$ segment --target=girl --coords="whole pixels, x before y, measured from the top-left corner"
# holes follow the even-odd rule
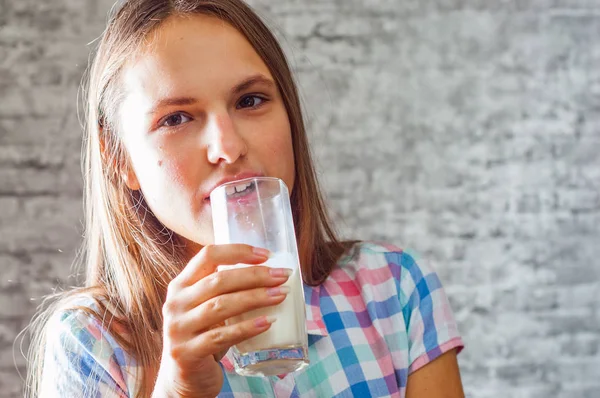
[[[449,305],[436,274],[399,249],[367,242],[340,242],[333,232],[318,186],[310,155],[296,88],[284,55],[272,34],[242,0],[129,0],[116,10],[102,36],[87,79],[87,123],[84,142],[85,215],[84,262],[87,276],[85,287],[61,294],[37,321],[31,353],[28,393],[34,396],[71,397],[103,397],[332,396],[463,397],[456,355],[462,346]],[[225,327],[224,320],[257,308],[282,303],[287,291],[279,288],[288,278],[287,270],[253,267],[214,273],[218,265],[242,263],[261,264],[269,257],[267,250],[243,245],[213,245],[209,193],[222,182],[255,176],[272,176],[282,179],[290,190],[305,289],[310,366],[302,371],[270,378],[244,377],[234,374],[228,348],[267,330],[274,320],[264,317]]]

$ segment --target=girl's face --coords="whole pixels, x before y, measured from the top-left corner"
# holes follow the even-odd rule
[[[292,192],[294,181],[294,162],[289,119],[280,93],[267,67],[246,39],[237,30],[218,19],[199,15],[190,17],[170,17],[147,40],[143,51],[128,64],[123,73],[124,99],[118,115],[124,144],[130,159],[131,171],[123,177],[131,189],[141,189],[151,210],[164,225],[187,240],[191,250],[213,242],[212,221],[209,194],[222,181],[261,175],[281,178]]]

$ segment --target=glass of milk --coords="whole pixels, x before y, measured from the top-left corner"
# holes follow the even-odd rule
[[[268,249],[273,254],[263,266],[292,269],[292,274],[284,286],[290,287],[290,291],[284,301],[278,305],[254,310],[228,320],[226,324],[233,324],[263,316],[275,316],[276,320],[268,330],[233,347],[234,366],[238,374],[248,376],[267,376],[284,374],[302,369],[309,364],[306,324],[305,302],[296,240],[288,189],[281,179],[269,177],[253,177],[224,184],[213,190],[210,196],[212,212],[215,244],[240,243]],[[230,266],[220,266],[218,271],[239,267],[255,266],[244,264]]]

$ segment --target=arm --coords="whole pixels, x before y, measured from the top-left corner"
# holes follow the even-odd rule
[[[463,390],[456,355],[456,348],[443,354],[431,362],[419,369],[409,375],[407,383],[406,398],[419,398],[423,397],[432,398],[461,398],[465,396]]]

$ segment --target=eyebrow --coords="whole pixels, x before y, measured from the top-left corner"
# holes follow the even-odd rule
[[[231,94],[234,95],[239,94],[244,91],[248,89],[252,86],[256,84],[262,84],[266,85],[270,87],[275,87],[275,84],[272,79],[270,79],[262,74],[256,74],[247,78],[243,81],[237,85],[231,90]]]
[[[198,102],[198,100],[192,97],[174,97],[172,98],[167,98],[159,100],[148,112],[148,115],[152,115],[159,112],[158,111],[160,108],[168,106],[179,106],[190,105],[194,104]]]
[[[270,79],[262,74],[257,74],[249,77],[244,80],[230,90],[231,95],[237,95],[248,89],[256,84],[263,84],[272,88],[276,86],[272,79]],[[157,113],[160,108],[168,106],[182,106],[195,104],[199,102],[195,97],[173,97],[171,98],[165,98],[158,101],[147,113],[150,115]]]

